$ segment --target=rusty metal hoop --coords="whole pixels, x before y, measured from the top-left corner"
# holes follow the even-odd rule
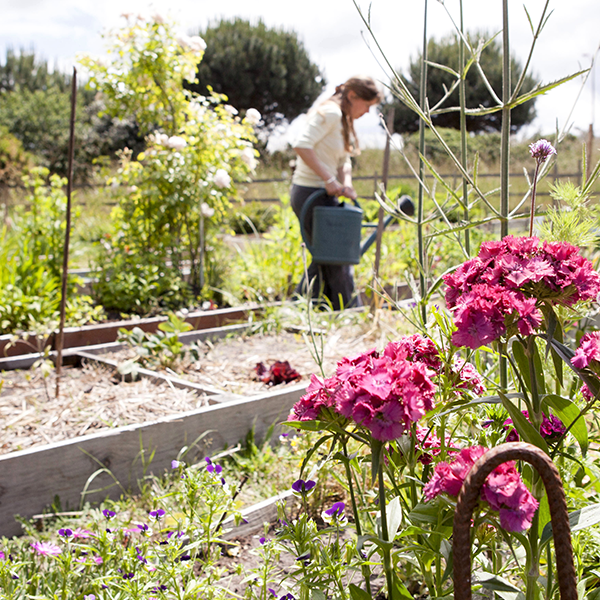
[[[520,460],[528,462],[538,471],[546,489],[550,510],[556,557],[556,568],[561,600],[577,600],[577,584],[573,556],[566,499],[558,470],[547,454],[535,446],[522,442],[502,444],[488,451],[476,461],[466,477],[459,494],[454,516],[453,537],[453,554],[454,600],[472,600],[471,563],[471,525],[472,513],[480,498],[480,490],[488,475],[498,466],[507,461]]]

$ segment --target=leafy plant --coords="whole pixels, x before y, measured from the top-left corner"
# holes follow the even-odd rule
[[[199,96],[183,89],[184,80],[194,80],[196,65],[202,58],[205,45],[202,39],[177,33],[174,24],[160,17],[145,21],[131,20],[111,38],[110,65],[86,56],[81,60],[90,72],[89,85],[103,93],[106,113],[113,117],[134,116],[141,132],[148,134],[146,151],[135,156],[129,151],[121,153],[119,170],[107,180],[107,189],[118,202],[112,216],[113,232],[104,240],[98,260],[102,283],[95,291],[98,300],[118,310],[131,309],[143,313],[153,294],[158,304],[181,305],[186,297],[197,297],[205,287],[208,256],[218,241],[216,235],[225,217],[230,198],[237,196],[234,181],[246,178],[255,161],[253,124],[256,114],[240,119],[220,95]],[[132,266],[133,277],[119,275],[122,269]],[[151,293],[144,290],[145,284],[153,288]],[[139,306],[132,304],[137,295]]]
[[[192,326],[174,313],[170,311],[167,321],[159,324],[157,333],[145,332],[138,327],[128,330],[123,328],[119,329],[118,341],[126,343],[135,350],[136,357],[123,364],[118,370],[123,374],[131,373],[135,368],[135,364],[147,366],[172,368],[185,357],[188,351],[179,339],[179,334],[191,330]],[[190,348],[189,352],[194,352],[194,348]]]

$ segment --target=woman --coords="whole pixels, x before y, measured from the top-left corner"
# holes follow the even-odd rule
[[[337,197],[342,196],[354,200],[358,197],[352,185],[350,157],[359,153],[358,141],[354,128],[354,121],[367,113],[372,106],[382,101],[382,95],[373,78],[356,76],[337,87],[334,95],[309,111],[306,123],[293,148],[298,157],[290,195],[292,208],[299,219],[304,202],[316,191],[324,188],[329,195],[314,205],[340,206]],[[313,262],[308,269],[308,282],[303,278],[296,291],[304,294],[311,285],[313,298],[322,294],[328,298],[334,310],[355,305],[359,302],[354,296],[353,270],[351,265],[333,265],[317,264]],[[305,227],[310,236],[312,232],[312,213],[306,220]]]

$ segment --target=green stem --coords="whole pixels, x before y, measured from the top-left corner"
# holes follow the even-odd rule
[[[526,567],[526,600],[539,600],[539,589],[538,585],[539,571],[539,547],[538,549],[539,535],[538,531],[539,525],[539,511],[536,511],[528,535],[530,550]]]
[[[419,184],[418,197],[417,220],[418,253],[420,269],[421,315],[421,317],[424,325],[427,319],[426,307],[423,301],[426,295],[426,282],[425,273],[426,265],[425,248],[423,232],[424,208],[424,187],[423,183],[424,179],[425,164],[423,158],[425,155],[425,122],[423,118],[419,118]],[[420,97],[419,102],[421,110],[424,111],[426,102],[427,66],[427,0],[425,0],[425,8],[423,38],[423,46],[421,62],[420,89]]]
[[[459,44],[459,66],[460,78],[459,89],[460,111],[461,152],[461,163],[465,171],[467,170],[467,137],[466,114],[466,82],[464,70],[465,65],[464,50],[464,42],[462,37],[460,37]],[[463,210],[464,220],[468,223],[470,219],[469,213],[468,196],[468,184],[467,179],[463,177],[462,182]],[[470,228],[465,228],[464,235],[465,251],[470,257]],[[461,35],[463,32],[463,4],[461,0],[460,5],[460,25]]]
[[[344,463],[349,489],[350,498],[355,522],[356,533],[358,537],[362,536],[362,529],[355,494],[351,467],[347,449],[347,442],[345,438],[342,438],[342,445],[345,459]],[[368,565],[362,565],[361,568],[365,584],[365,588],[368,594],[371,595],[371,591],[370,580],[371,572]]]
[[[503,0],[502,4],[503,12],[503,75],[502,100],[503,104],[502,111],[501,134],[501,180],[500,184],[501,190],[501,238],[505,237],[508,233],[509,197],[509,169],[510,147],[510,137],[511,117],[509,105],[511,93],[511,74],[508,17],[508,0]]]
[[[529,236],[532,237],[533,233],[534,218],[535,212],[536,191],[538,175],[539,175],[540,163],[536,161],[536,166],[533,180],[530,217]]]
[[[378,474],[379,502],[381,529],[381,539],[385,542],[389,542],[389,536],[386,509],[386,500],[384,478],[383,460],[381,460],[379,464]],[[391,555],[389,547],[382,548],[384,568],[388,593],[388,600],[394,600],[393,572],[391,564]],[[380,458],[383,459],[383,454]]]

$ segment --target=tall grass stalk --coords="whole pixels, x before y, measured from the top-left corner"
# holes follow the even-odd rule
[[[419,176],[418,199],[417,227],[418,247],[418,259],[420,267],[420,285],[421,307],[421,317],[424,324],[427,318],[425,297],[426,299],[426,279],[425,275],[426,261],[426,257],[424,239],[424,204],[425,146],[425,131],[426,123],[424,118],[420,114],[419,125]],[[420,93],[419,104],[422,112],[426,111],[427,96],[426,92],[427,78],[427,15],[428,5],[427,0],[425,0],[424,11],[423,42],[423,47],[421,61],[420,88]]]
[[[508,0],[503,0],[502,4],[503,16],[503,64],[502,113],[501,144],[501,209],[500,232],[501,238],[508,236],[509,214],[509,171],[510,149],[510,109],[509,105],[511,94],[510,76],[511,78],[508,9]],[[506,392],[508,385],[508,364],[505,356],[501,352],[499,363],[500,386],[503,392]]]

